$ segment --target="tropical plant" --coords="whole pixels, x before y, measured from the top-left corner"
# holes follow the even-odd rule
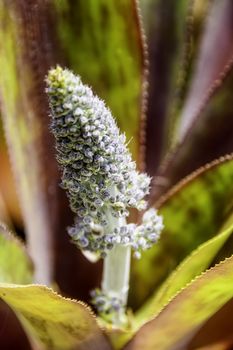
[[[142,18],[136,1],[91,0],[87,1],[3,0],[0,4],[0,60],[2,69],[0,75],[1,116],[20,204],[20,213],[8,192],[11,182],[6,163],[5,145],[1,141],[0,208],[0,240],[0,341],[3,349],[114,349],[134,350],[211,349],[230,349],[233,344],[232,332],[233,296],[233,247],[232,242],[233,216],[233,120],[232,116],[233,10],[231,0],[214,1],[200,0],[187,1],[141,0]],[[49,72],[57,64],[67,67],[82,77],[109,106],[122,132],[126,133],[129,148],[138,169],[133,171],[136,179],[139,171],[149,174],[153,179],[148,200],[150,209],[157,208],[164,221],[164,229],[157,243],[144,252],[140,260],[132,259],[130,285],[127,315],[117,325],[113,318],[96,317],[88,305],[90,301],[90,291],[100,285],[102,266],[101,258],[97,263],[91,262],[70,242],[66,230],[74,221],[65,192],[59,185],[62,177],[63,185],[69,192],[69,198],[73,211],[80,216],[73,190],[64,171],[62,176],[56,158],[55,141],[50,129],[54,131],[57,140],[58,160],[64,169],[67,163],[61,151],[56,126],[49,116],[48,98],[45,93],[45,76],[50,89],[54,72],[69,72],[58,68]],[[21,224],[21,212],[23,218],[26,246],[8,231]],[[143,216],[132,210],[129,217],[132,222],[143,222]],[[76,239],[78,246],[94,249],[90,242]],[[58,91],[49,90],[50,106],[57,97]],[[124,138],[120,136],[122,154],[128,155],[124,148]],[[98,253],[104,257],[107,249],[98,246]],[[27,339],[11,310],[15,313],[28,337]],[[135,202],[127,198],[127,206],[135,207]],[[116,131],[108,130],[108,135],[119,137]],[[113,200],[114,210],[119,211],[119,203]],[[147,43],[142,27],[142,19],[146,29]],[[127,169],[134,163],[128,159]]]

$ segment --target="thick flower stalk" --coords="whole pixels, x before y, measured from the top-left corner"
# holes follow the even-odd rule
[[[82,251],[91,252],[105,258],[102,288],[102,292],[95,292],[95,303],[101,313],[123,310],[127,300],[129,276],[130,256],[130,249],[134,248],[134,256],[139,258],[142,250],[148,249],[157,241],[163,225],[162,220],[153,209],[148,210],[144,215],[140,226],[125,223],[129,208],[143,210],[147,207],[144,198],[149,192],[150,178],[145,174],[137,172],[135,163],[132,159],[127,147],[125,135],[121,134],[110,111],[98,97],[93,95],[92,90],[81,82],[80,78],[68,70],[57,67],[50,71],[46,80],[52,117],[51,128],[56,140],[57,158],[62,170],[62,186],[67,192],[71,208],[76,215],[74,226],[69,228],[68,232],[74,242]]]

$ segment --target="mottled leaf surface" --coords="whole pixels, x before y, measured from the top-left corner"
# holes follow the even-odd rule
[[[233,232],[233,217],[231,217],[226,224],[223,229],[220,230],[219,234],[201,245],[189,255],[165,281],[159,289],[158,291],[139,311],[136,316],[136,323],[140,325],[155,317],[164,306],[168,304],[172,297],[189,283],[197,276],[207,269],[220,249],[232,234]]]
[[[233,171],[233,166],[232,155],[214,162],[196,172],[185,179],[168,193],[157,205],[159,207],[159,212],[163,215],[165,228],[158,243],[151,249],[144,253],[141,260],[134,262],[132,270],[132,285],[131,304],[138,306],[158,287],[176,266],[196,248],[202,243],[206,241],[218,233],[220,228],[224,223],[231,210],[233,189],[232,185]]]
[[[85,0],[75,1],[64,0],[54,2],[57,12],[57,20],[59,40],[65,51],[69,65],[75,72],[81,76],[83,81],[91,85],[99,96],[104,99],[116,118],[121,129],[126,133],[128,140],[131,140],[129,146],[136,160],[138,157],[138,146],[140,127],[141,101],[143,70],[143,60],[142,47],[136,1],[92,0],[87,3]]]
[[[50,350],[54,349],[58,350],[87,349],[109,350],[110,348],[97,323],[95,318],[89,308],[80,302],[66,299],[55,293],[50,289],[44,286],[38,285],[27,285],[27,286],[8,284],[0,284],[0,297],[15,311],[30,337],[43,349]]]
[[[0,223],[0,283],[14,283],[27,284],[32,282],[33,276],[33,270],[32,263],[27,253],[25,248],[21,242],[17,238],[10,234],[5,226]]]
[[[162,310],[160,314],[151,321],[146,324],[140,329],[132,340],[125,348],[125,350],[138,350],[145,349],[150,350],[158,349],[162,350],[179,349],[183,348],[195,331],[211,316],[233,297],[232,279],[233,277],[233,258],[231,257],[202,275],[195,280],[187,287],[183,290]]]

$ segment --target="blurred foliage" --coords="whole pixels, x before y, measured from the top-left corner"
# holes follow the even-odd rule
[[[4,225],[0,227],[0,297],[13,309],[25,328],[33,348],[38,349],[112,349],[123,349],[127,341],[126,349],[229,349],[232,345],[232,328],[227,323],[233,312],[232,304],[233,244],[232,232],[233,126],[232,110],[233,58],[233,5],[231,0],[166,0],[141,0],[142,18],[136,0],[124,1],[23,0],[15,1],[3,0],[0,4],[0,61],[2,69],[0,75],[1,116],[8,149],[3,141],[3,132],[0,130],[0,220],[12,227],[23,226],[27,248],[10,235]],[[70,244],[66,235],[66,228],[72,219],[64,193],[59,187],[60,176],[54,154],[54,142],[49,130],[48,106],[44,91],[44,78],[49,68],[57,63],[65,65],[79,74],[109,106],[130,142],[129,146],[139,167],[154,176],[150,204],[157,207],[164,218],[165,229],[159,242],[153,249],[144,253],[141,260],[133,263],[129,304],[133,310],[140,309],[131,317],[128,329],[114,330],[106,325],[100,327],[88,308],[84,305],[61,297],[42,285],[24,285],[33,281],[55,286],[67,295],[88,302],[90,290],[100,282],[101,264],[91,264]],[[30,348],[13,316],[9,314],[7,326],[1,337],[1,345],[5,350],[12,349],[11,333],[19,350]],[[2,301],[0,307],[1,320],[10,312]],[[18,205],[10,169],[11,162],[21,210]],[[142,19],[147,37],[147,46],[141,23]],[[34,266],[34,277],[31,262],[28,250]],[[106,339],[107,334],[112,345]]]
[[[112,1],[98,0],[100,1],[90,0],[88,4],[83,0],[74,2],[64,0],[53,2],[57,12],[56,14],[58,30],[58,36],[70,67],[81,76],[84,78],[84,82],[90,84],[99,96],[104,99],[118,121],[119,127],[126,133],[127,137],[130,142],[129,147],[135,159],[137,159],[138,149],[138,137],[140,125],[140,104],[143,57],[141,50],[140,28],[137,25],[137,12],[134,7],[133,2],[121,0],[116,2]],[[77,46],[78,54],[75,48]]]

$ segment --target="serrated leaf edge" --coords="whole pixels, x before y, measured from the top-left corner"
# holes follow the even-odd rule
[[[197,248],[193,250],[189,256],[181,262],[178,266],[171,274],[168,278],[167,281],[173,278],[174,278],[175,274],[181,270],[185,262],[185,266],[193,257],[193,256],[198,255],[199,252],[208,245],[211,240],[211,243],[216,241],[221,235],[222,234],[226,233],[226,231],[232,231],[231,235],[233,232],[233,222],[232,225],[230,228],[226,229],[222,232],[218,234],[214,237],[207,241],[202,244],[200,244]],[[197,278],[201,276],[201,274],[203,274],[210,270],[211,268],[202,272],[191,280],[191,281],[187,283],[174,294],[174,297],[181,291],[184,289]],[[169,304],[173,297],[171,297],[163,306],[161,310],[163,309]],[[161,312],[159,311],[156,315],[155,318]],[[158,296],[160,292],[158,289]],[[217,263],[214,267],[218,265]],[[150,299],[151,299],[154,297],[152,296]],[[226,259],[222,261],[222,262],[226,260]]]
[[[32,287],[39,287],[39,288],[52,294],[55,298],[66,301],[72,304],[79,305],[83,306],[90,314],[95,320],[96,322],[97,320],[97,318],[95,314],[89,305],[82,301],[71,298],[65,297],[55,291],[51,288],[45,285],[39,284],[30,284],[24,285],[14,284],[4,283],[0,283],[0,289],[3,288],[9,288],[14,289],[18,288],[25,289]],[[98,321],[97,324],[99,325]]]
[[[143,21],[143,17],[141,12],[140,1],[138,0],[133,0],[134,11],[135,11],[138,27],[139,43],[141,48],[142,62],[141,85],[141,98],[140,111],[139,132],[139,136],[138,134],[139,139],[138,162],[138,166],[140,171],[144,171],[145,169],[146,142],[146,133],[147,119],[148,97],[148,87],[149,65],[149,59],[148,44],[146,34],[144,28]]]
[[[185,85],[187,81],[188,73],[188,65],[190,64],[191,54],[190,46],[193,39],[193,26],[194,16],[193,14],[195,2],[197,0],[190,0],[188,5],[185,22],[185,26],[184,41],[182,45],[181,52],[178,64],[178,69],[177,76],[175,84],[175,91],[173,95],[171,110],[171,124],[168,130],[168,145],[172,145],[172,141],[175,135],[176,128],[175,127],[176,123],[176,119],[175,117],[178,111],[178,105],[183,102],[181,96],[182,96]]]
[[[149,206],[153,206],[159,209],[170,199],[178,192],[192,181],[202,174],[212,169],[221,164],[223,164],[229,161],[233,160],[233,153],[231,153],[220,157],[204,165],[185,177],[175,185],[163,195],[156,201],[152,204]],[[153,200],[151,200],[150,203],[153,203]],[[153,180],[156,181],[156,178]]]
[[[181,293],[191,285],[198,280],[203,278],[206,274],[212,271],[217,267],[221,266],[222,265],[227,261],[232,259],[233,257],[233,253],[231,256],[225,259],[224,259],[212,267],[204,271],[199,275],[195,277],[183,287],[172,297],[169,300],[161,309],[157,314],[142,324],[138,328],[134,329],[134,334],[138,331],[145,325],[154,320],[166,309],[173,300],[177,298],[177,296]]]

